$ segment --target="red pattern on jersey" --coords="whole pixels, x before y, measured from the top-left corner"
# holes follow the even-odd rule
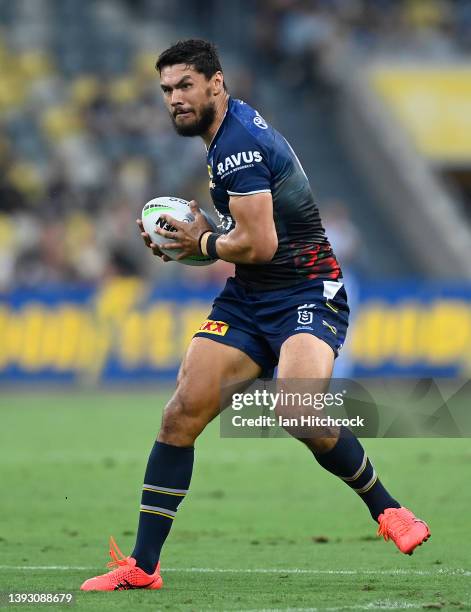
[[[294,264],[297,272],[301,275],[309,279],[320,278],[326,278],[336,280],[342,276],[341,268],[333,252],[330,243],[326,243],[307,246],[294,243],[289,245],[293,250]]]

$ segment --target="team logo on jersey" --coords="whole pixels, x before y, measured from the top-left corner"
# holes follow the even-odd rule
[[[262,162],[262,155],[260,151],[256,150],[254,151],[244,151],[236,153],[226,157],[224,161],[217,163],[217,175],[220,176],[230,171],[241,169],[255,162]]]
[[[310,325],[313,321],[313,314],[312,310],[317,306],[314,304],[306,304],[298,307],[298,324],[303,325]]]
[[[208,173],[209,177],[209,189],[214,189],[215,185],[213,178],[212,168],[210,164],[207,164]]]
[[[197,332],[201,332],[224,336],[227,332],[230,326],[226,323],[221,321],[207,320],[201,324]]]
[[[257,111],[255,111],[256,115],[253,120],[253,123],[258,127],[261,129],[267,129],[268,127],[267,123],[266,122]]]

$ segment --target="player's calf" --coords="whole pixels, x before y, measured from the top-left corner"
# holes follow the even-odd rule
[[[159,559],[162,546],[168,535],[180,504],[189,490],[194,460],[194,441],[218,410],[218,398],[213,389],[206,393],[200,388],[201,382],[189,378],[184,371],[179,378],[177,389],[165,409],[160,432],[149,457],[143,485],[138,530],[135,548],[132,555],[136,560],[138,566],[148,573],[152,571]]]
[[[284,429],[293,437],[303,443],[314,453],[323,454],[333,449],[337,443],[340,433],[340,427],[316,426],[310,424],[308,428],[298,425],[301,418],[309,418],[304,415],[302,410],[298,412],[296,417],[293,417],[293,411],[289,410],[274,409],[277,419],[281,416]],[[323,414],[322,412],[315,416],[322,418]],[[296,424],[293,426],[289,424],[292,420]]]

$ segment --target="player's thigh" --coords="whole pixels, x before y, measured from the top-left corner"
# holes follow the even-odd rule
[[[278,370],[278,374],[279,378],[288,379],[310,379],[322,381],[328,381],[332,374],[334,362],[334,351],[325,341],[313,335],[306,333],[300,333],[288,337],[281,346]]]
[[[191,342],[180,368],[176,389],[165,410],[159,440],[171,443],[170,438],[174,438],[189,440],[196,437],[217,414],[229,398],[229,392],[239,391],[244,388],[261,373],[261,368],[249,356],[239,349],[202,337],[194,337]]]
[[[236,347],[228,345],[203,337],[194,337],[191,342],[181,366],[177,379],[177,391],[187,399],[192,398],[194,404],[208,405],[208,409],[217,413],[220,406],[226,402],[223,391],[227,388],[244,386],[261,374],[261,367],[243,351]]]
[[[312,398],[327,391],[333,368],[334,360],[334,351],[326,342],[310,334],[302,333],[290,337],[282,344],[278,374],[278,390],[283,390],[285,394],[300,394],[305,398],[307,393]],[[300,440],[315,452],[326,452],[334,446],[339,433],[338,428],[329,426],[309,427],[302,427],[298,426],[285,428],[294,437]],[[302,423],[302,417],[308,417],[313,415],[311,405],[300,403],[287,403],[277,406],[277,413],[284,417],[296,419],[296,423]],[[320,417],[325,416],[323,410],[318,410],[315,415]]]
[[[287,397],[313,397],[327,391],[333,368],[334,360],[334,353],[332,348],[320,338],[307,333],[300,333],[288,337],[281,346],[278,371],[277,390],[291,395]],[[294,399],[291,403],[278,404],[277,411],[280,416],[300,418],[302,416],[308,416],[312,404],[296,404]]]

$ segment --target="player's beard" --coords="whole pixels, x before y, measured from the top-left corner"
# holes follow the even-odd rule
[[[183,124],[177,124],[175,116],[171,115],[173,126],[179,135],[189,137],[200,136],[206,133],[214,121],[216,114],[215,106],[213,102],[207,102],[209,103],[202,107],[199,117],[196,117],[194,121]]]

